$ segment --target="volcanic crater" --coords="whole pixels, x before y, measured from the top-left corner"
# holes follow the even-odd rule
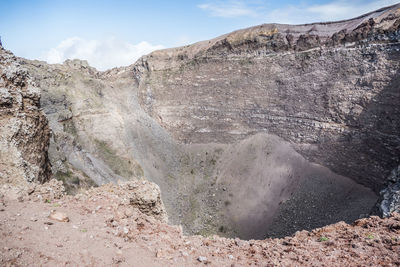
[[[50,161],[52,175],[63,182],[72,195],[82,188],[138,178],[145,178],[159,185],[170,223],[183,225],[184,233],[256,239],[291,235],[300,230],[309,230],[341,221],[351,222],[374,213],[379,194],[392,170],[400,164],[400,5],[394,5],[350,20],[300,25],[267,24],[241,30],[192,45],[157,51],[143,57],[132,65],[100,72],[80,60],[68,60],[62,64],[50,64],[40,61],[11,57],[4,49],[2,62],[13,60],[26,69],[27,74],[41,91],[40,103],[50,128],[48,156],[41,157],[40,164],[32,158],[23,158],[28,162],[41,165],[46,170],[33,180],[40,181],[48,179],[50,172],[43,161]],[[9,108],[3,100],[2,109]]]

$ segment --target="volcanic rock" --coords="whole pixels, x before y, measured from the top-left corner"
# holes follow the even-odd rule
[[[0,183],[43,182],[49,180],[51,175],[50,164],[48,157],[48,151],[50,135],[50,130],[48,126],[47,120],[40,108],[40,90],[30,77],[26,69],[17,62],[17,58],[10,52],[0,46]]]
[[[68,218],[67,214],[61,212],[53,211],[55,212],[51,212],[49,216],[50,219],[55,220],[61,222],[69,222],[69,218]]]

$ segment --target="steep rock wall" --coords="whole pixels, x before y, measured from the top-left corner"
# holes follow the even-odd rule
[[[158,51],[144,57],[136,63],[134,71],[139,87],[139,100],[144,109],[176,138],[185,143],[231,143],[259,132],[275,134],[294,144],[297,151],[310,160],[328,167],[340,174],[349,177],[378,191],[389,171],[400,162],[400,82],[399,78],[400,62],[400,8],[396,5],[351,20],[332,23],[322,23],[294,26],[269,24],[238,31],[215,39],[180,48]]]
[[[0,182],[5,183],[38,182],[42,183],[50,179],[51,174],[50,165],[47,152],[49,144],[50,132],[46,118],[40,108],[40,90],[29,77],[26,70],[17,62],[17,58],[12,54],[4,49],[0,45],[0,178]]]

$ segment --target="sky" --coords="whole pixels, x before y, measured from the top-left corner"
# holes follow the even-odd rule
[[[220,35],[240,29],[265,23],[283,23],[296,24],[349,19],[380,8],[398,3],[400,0],[354,0],[350,1],[336,0],[283,0],[279,1],[265,0],[223,0],[219,1],[211,0],[177,1],[143,0],[139,1],[115,0],[0,0],[0,35],[4,47],[20,57],[44,60],[50,63],[60,63],[67,59],[78,58],[88,60],[89,64],[100,70],[133,64],[139,57],[158,49],[187,45],[195,42],[214,38]]]

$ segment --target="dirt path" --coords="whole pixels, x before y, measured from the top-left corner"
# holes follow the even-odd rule
[[[201,265],[218,266],[400,266],[400,215],[396,214],[392,217],[384,220],[377,217],[359,220],[353,225],[339,223],[311,231],[297,232],[294,236],[281,239],[270,239],[259,241],[244,241],[237,239],[227,239],[214,236],[207,238],[196,236],[184,237],[179,227],[168,225],[131,207],[115,193],[119,186],[111,186],[100,188],[74,197],[64,196],[59,199],[47,201],[37,201],[34,197],[30,199],[16,198],[12,194],[3,196],[0,202],[0,266],[7,266],[197,266]],[[61,222],[47,218],[52,210],[64,213],[69,217],[69,222]]]
[[[104,208],[96,209],[100,204],[107,208],[107,203],[100,201],[83,206],[79,203],[68,204],[28,202],[7,201],[4,210],[0,214],[0,224],[1,238],[0,242],[1,254],[1,264],[9,265],[40,266],[38,265],[53,266],[109,266],[113,265],[130,266],[161,266],[167,262],[154,257],[154,253],[143,245],[139,243],[125,241],[123,237],[116,236],[106,223],[106,219],[110,212]],[[48,219],[50,210],[56,210],[68,214],[70,222],[60,222]]]

